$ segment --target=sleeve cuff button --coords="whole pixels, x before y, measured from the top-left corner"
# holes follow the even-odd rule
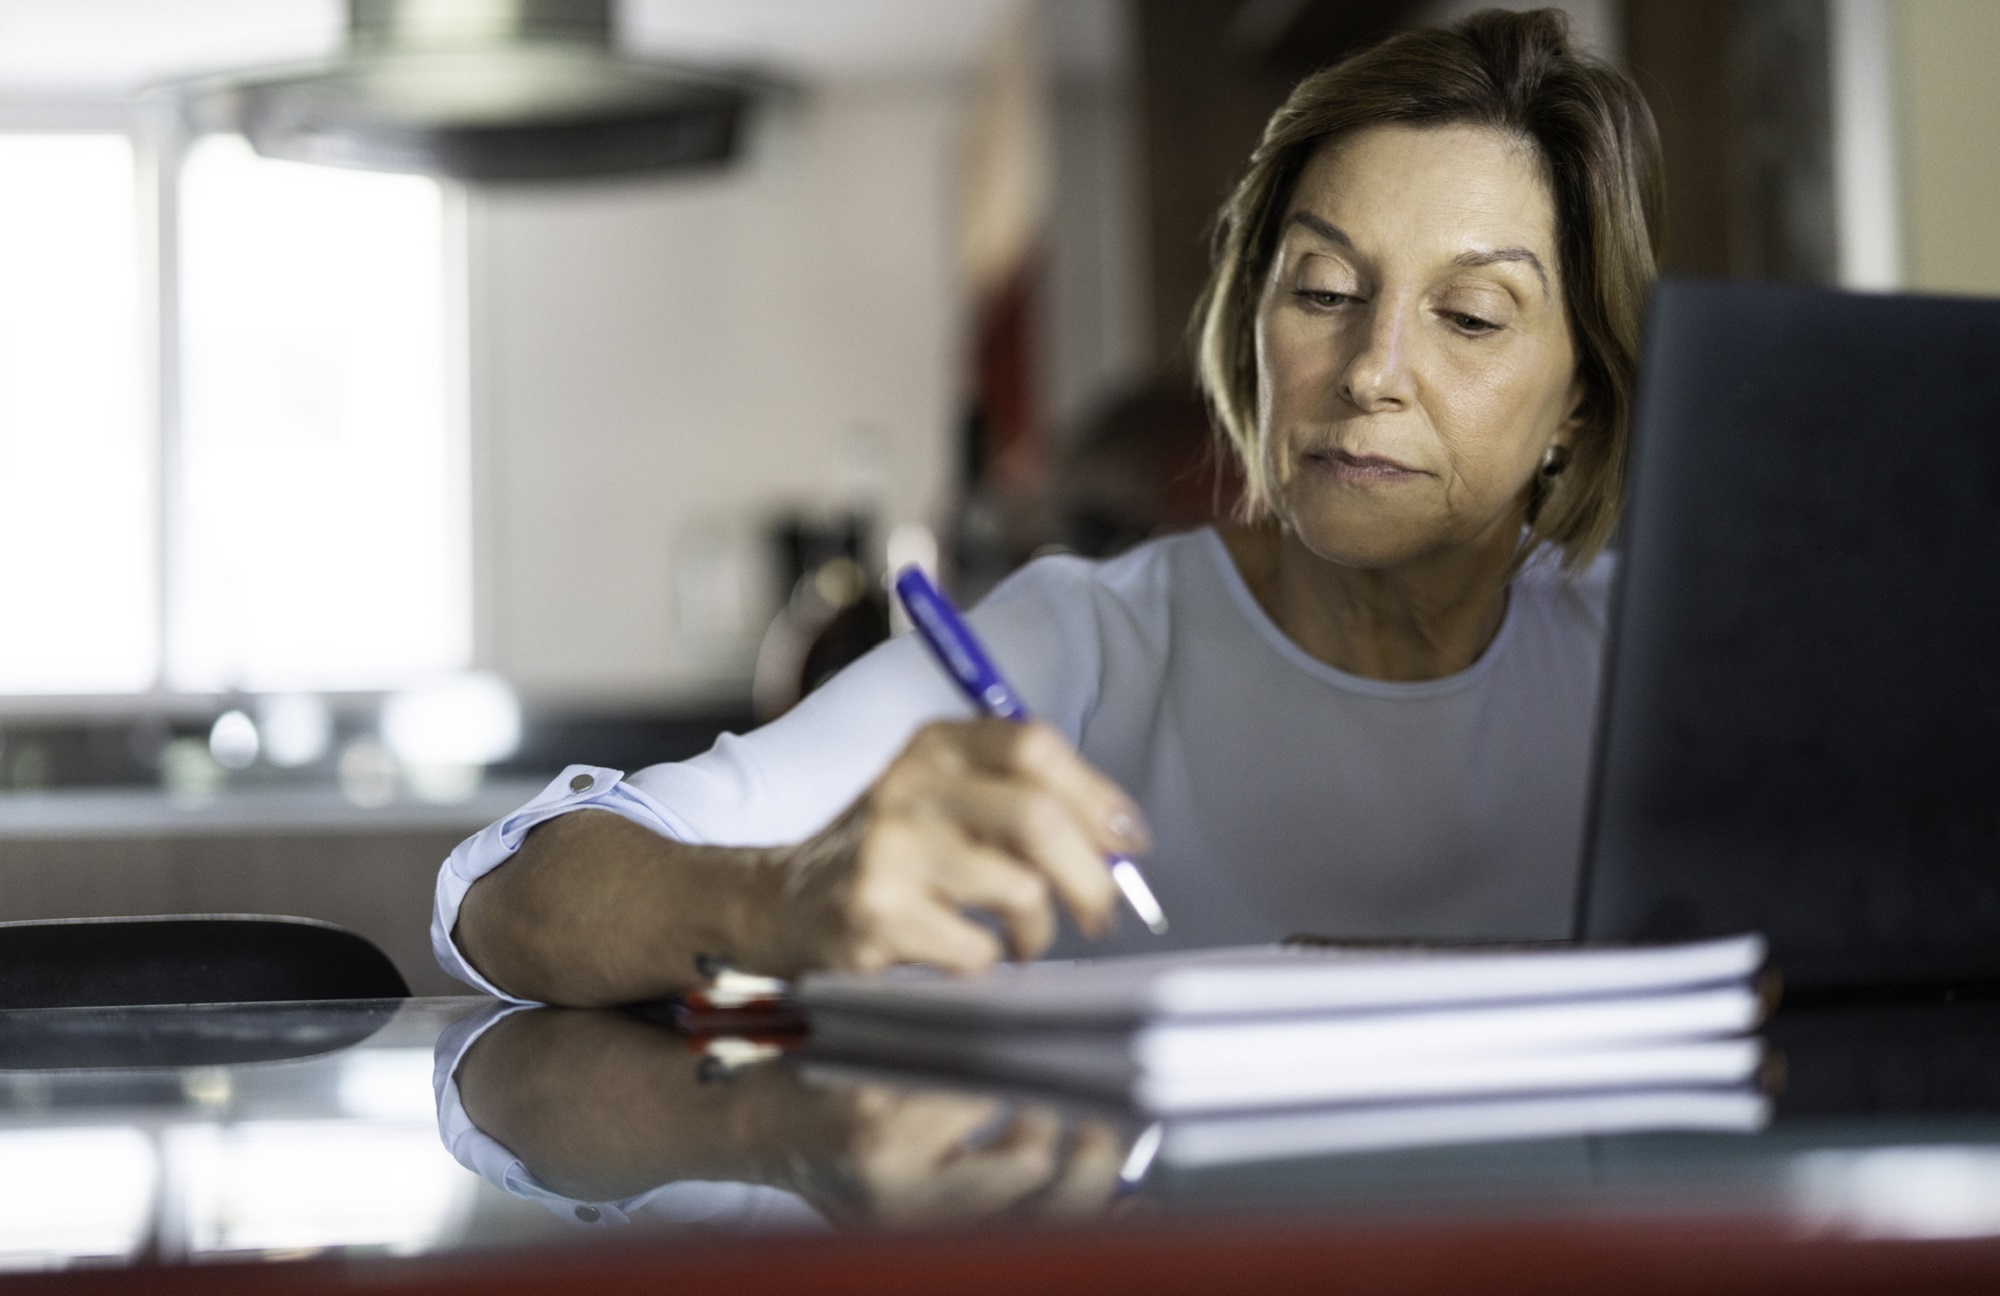
[[[587,774],[578,774],[570,780],[569,787],[571,791],[579,793],[589,791],[594,785],[594,778]]]

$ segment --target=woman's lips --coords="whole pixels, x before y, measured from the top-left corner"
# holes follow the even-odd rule
[[[1343,450],[1330,449],[1306,453],[1307,460],[1320,470],[1340,481],[1358,483],[1379,483],[1409,480],[1424,475],[1418,470],[1383,456],[1356,454]]]

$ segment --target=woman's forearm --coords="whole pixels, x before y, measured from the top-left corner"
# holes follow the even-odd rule
[[[547,821],[531,831],[514,857],[473,884],[464,898],[452,937],[481,975],[511,994],[551,1004],[601,1006],[655,998],[700,984],[695,958],[707,953],[741,961],[756,923],[774,897],[774,853],[757,849],[693,846],[672,840],[605,810],[582,810]]]
[[[1108,928],[1117,892],[1103,859],[1147,845],[1137,809],[1109,779],[1089,767],[1053,728],[984,719],[927,725],[849,808],[805,842],[771,848],[701,847],[675,841],[605,810],[581,810],[546,821],[531,831],[514,857],[474,883],[464,897],[452,937],[473,968],[510,994],[550,1004],[594,1008],[654,998],[699,985],[698,956],[718,955],[745,971],[789,978],[817,968],[873,969],[914,961],[966,972],[985,970],[1008,951],[1021,958],[1037,957],[1054,936],[1058,900],[1085,934]],[[1007,945],[966,916],[968,909],[990,913],[1004,928]]]

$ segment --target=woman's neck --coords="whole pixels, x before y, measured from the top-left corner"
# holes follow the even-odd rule
[[[1507,583],[1516,553],[1510,537],[1500,535],[1478,544],[1391,568],[1357,568],[1330,562],[1311,552],[1290,529],[1274,523],[1219,528],[1224,542],[1252,594],[1278,627],[1309,655],[1347,673],[1374,679],[1408,682],[1439,678],[1468,669],[1490,645],[1505,618]]]

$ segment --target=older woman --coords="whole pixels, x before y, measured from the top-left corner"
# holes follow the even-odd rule
[[[770,974],[915,961],[975,970],[1001,957],[1170,947],[1129,922],[1118,930],[1104,853],[1150,851],[1147,870],[1181,946],[1260,941],[1305,931],[1344,936],[1551,937],[1570,928],[1608,576],[1600,550],[1616,519],[1642,297],[1652,275],[1661,175],[1650,113],[1627,79],[1571,50],[1561,14],[1486,12],[1448,30],[1410,32],[1304,81],[1277,113],[1223,216],[1200,328],[1200,376],[1248,482],[1241,522],[1155,541],[1107,562],[1040,559],[1000,587],[971,617],[1045,726],[978,720],[908,638],[885,644],[777,722],[691,760],[634,774],[574,766],[533,803],[461,845],[441,871],[433,941],[448,970],[507,996],[592,1005],[658,995],[694,984],[704,954]]]

